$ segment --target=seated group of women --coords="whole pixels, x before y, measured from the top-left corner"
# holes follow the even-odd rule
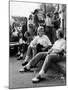
[[[22,64],[23,66],[23,68],[18,71],[23,72],[31,71],[31,68],[36,66],[38,62],[41,62],[39,61],[43,60],[43,64],[41,69],[37,75],[32,79],[32,82],[39,82],[43,77],[44,79],[44,76],[48,70],[51,63],[53,62],[54,64],[63,60],[63,56],[64,58],[65,56],[66,51],[65,53],[66,49],[65,51],[66,47],[66,42],[64,38],[63,31],[62,29],[58,29],[56,32],[56,35],[57,39],[53,45],[52,44],[48,37],[45,35],[44,34],[44,28],[41,26],[40,26],[37,31],[38,35],[35,37],[34,38],[31,42],[27,49],[27,51],[25,59]],[[33,57],[30,59],[31,52],[33,52]],[[52,48],[49,48],[50,47]]]

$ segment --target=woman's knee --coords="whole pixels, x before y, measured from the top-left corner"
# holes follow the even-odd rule
[[[27,52],[28,56],[30,54],[32,50],[31,46],[28,46]]]
[[[40,56],[44,56],[43,57],[47,55],[47,52],[40,52]]]
[[[43,52],[39,52],[37,55],[37,56],[41,56],[45,54]]]
[[[49,54],[48,56],[48,60],[52,61],[53,60],[57,59],[58,56],[53,54]]]
[[[45,52],[41,52],[37,54],[36,55],[37,58],[42,58],[46,56],[47,54]]]
[[[32,48],[29,44],[28,49],[29,50],[33,49]]]

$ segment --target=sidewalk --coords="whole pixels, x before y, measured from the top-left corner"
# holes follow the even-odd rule
[[[36,84],[34,83],[32,83],[32,78],[38,73],[36,72],[31,72],[21,73],[17,71],[22,68],[21,63],[22,65],[22,60],[18,61],[17,62],[16,57],[11,57],[9,61],[10,63],[10,79],[9,77],[10,81],[10,86],[11,90],[13,88],[17,89],[15,88],[27,88],[38,87],[42,87],[55,86],[61,86],[65,85],[65,80],[62,80],[58,77],[56,72],[51,71],[51,70],[47,72],[47,73],[49,77],[45,80]]]

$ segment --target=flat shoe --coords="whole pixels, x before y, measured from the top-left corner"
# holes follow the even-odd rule
[[[34,83],[37,83],[45,79],[43,78],[39,75],[38,76],[32,79],[33,84]]]
[[[22,66],[24,66],[29,62],[26,61],[25,60],[22,64]]]
[[[19,70],[19,72],[34,72],[32,70],[28,69],[25,67],[24,68]]]
[[[20,60],[24,58],[23,57],[20,57],[16,60]]]
[[[21,55],[19,54],[15,55],[18,57]]]

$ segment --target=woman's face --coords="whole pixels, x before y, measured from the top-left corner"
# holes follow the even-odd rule
[[[39,36],[42,37],[40,36],[44,35],[44,29],[42,27],[38,32]]]

